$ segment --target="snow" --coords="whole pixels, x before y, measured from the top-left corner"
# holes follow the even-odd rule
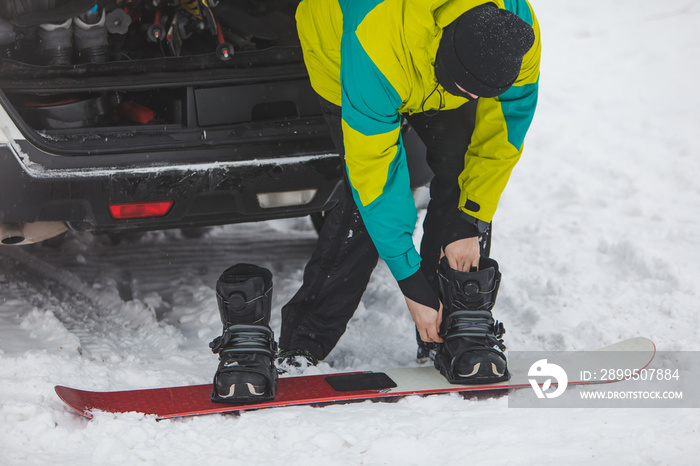
[[[114,245],[107,238],[71,233],[59,244],[0,249],[0,464],[295,464],[314,465],[397,464],[694,464],[697,460],[700,419],[692,409],[509,409],[506,397],[476,400],[454,395],[404,398],[395,403],[358,403],[320,408],[299,407],[163,421],[137,414],[98,414],[91,422],[75,415],[52,392],[56,383],[98,391],[210,382],[217,363],[207,345],[221,330],[213,287],[218,274],[233,263],[246,261],[270,268],[274,273],[273,330],[279,332],[279,310],[301,283],[303,267],[314,247],[315,235],[307,218],[213,228],[201,238],[190,238],[177,231],[155,232]],[[639,335],[653,339],[661,351],[700,351],[696,330],[700,327],[700,157],[694,145],[700,117],[695,75],[700,69],[700,4],[687,0],[570,2],[533,0],[543,31],[543,62],[540,103],[524,154],[503,197],[495,222],[493,257],[499,261],[504,277],[495,314],[507,327],[506,342],[511,350],[585,350]],[[412,322],[386,266],[381,263],[345,336],[326,361],[306,373],[416,366]]]
[[[317,155],[256,159],[237,161],[221,161],[206,163],[198,163],[186,164],[120,168],[122,167],[94,168],[66,169],[49,169],[30,160],[27,154],[23,153],[17,144],[13,144],[13,150],[24,169],[32,178],[48,178],[52,179],[65,178],[77,178],[86,177],[90,178],[107,177],[118,175],[136,175],[151,174],[155,176],[171,173],[182,173],[186,175],[197,171],[205,172],[216,170],[226,170],[246,167],[290,165],[304,163],[311,161],[332,158],[336,158],[338,154],[323,154]]]

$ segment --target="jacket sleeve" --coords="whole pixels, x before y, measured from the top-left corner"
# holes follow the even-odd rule
[[[517,12],[534,27],[536,40],[533,46],[524,58],[520,74],[514,85],[505,93],[495,98],[482,98],[478,103],[475,128],[469,148],[465,157],[465,167],[459,178],[461,192],[460,209],[469,217],[489,223],[494,215],[501,195],[504,190],[513,169],[521,156],[525,137],[534,116],[538,98],[538,91],[541,49],[539,25],[524,1],[523,13]]]
[[[347,172],[354,198],[369,233],[381,257],[387,264],[396,280],[403,280],[418,271],[421,259],[414,246],[412,237],[417,217],[417,213],[411,189],[405,153],[400,131],[401,117],[399,110],[402,104],[399,94],[371,60],[353,32],[345,32],[341,46],[341,75],[343,131]]]

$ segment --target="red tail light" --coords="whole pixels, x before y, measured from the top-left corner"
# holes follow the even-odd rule
[[[113,204],[109,206],[110,212],[113,218],[119,220],[133,219],[152,218],[162,217],[168,214],[173,205],[173,201],[169,200],[167,201],[140,203]]]

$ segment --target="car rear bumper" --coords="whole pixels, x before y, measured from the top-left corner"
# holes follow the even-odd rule
[[[139,153],[93,157],[55,157],[22,140],[0,145],[0,183],[4,194],[0,199],[0,222],[64,222],[72,229],[100,233],[107,232],[161,229],[233,223],[299,216],[331,208],[334,204],[334,193],[342,176],[340,157],[328,149],[328,142],[326,138],[305,139],[297,141],[287,140],[280,151],[280,142],[268,141],[249,148],[224,146],[192,150]],[[108,206],[116,204],[161,201],[173,201],[173,206],[165,217],[122,220],[113,218]],[[260,202],[259,194],[312,190],[314,194],[300,199],[303,204],[271,207]],[[257,151],[258,157],[242,156],[245,151]]]

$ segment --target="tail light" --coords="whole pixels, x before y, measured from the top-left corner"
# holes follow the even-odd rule
[[[163,217],[168,214],[173,205],[174,201],[170,200],[165,201],[136,203],[113,204],[109,206],[110,212],[113,218],[119,220],[153,218]]]

